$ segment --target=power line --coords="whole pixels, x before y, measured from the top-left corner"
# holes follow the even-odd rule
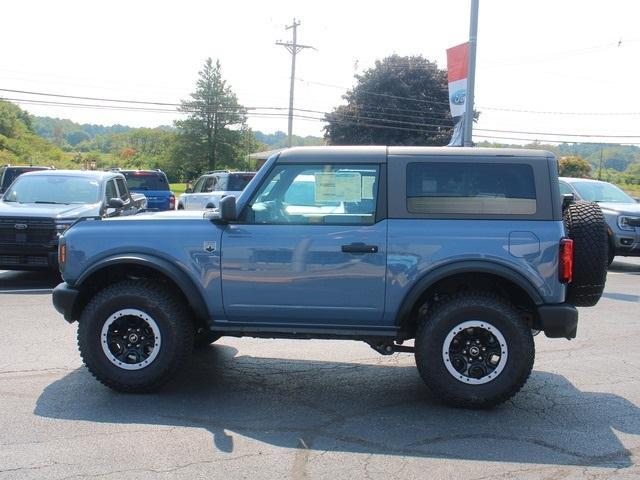
[[[444,105],[449,105],[449,103],[440,101],[419,99],[414,98],[410,97],[379,93],[368,90],[359,90],[359,92],[365,93],[370,95],[391,98],[404,100],[423,103],[431,104]],[[311,81],[303,79],[298,77],[296,80],[306,83],[316,85],[323,86],[331,88],[336,88],[342,90],[351,90],[351,88],[333,85],[320,82]]]
[[[567,115],[590,116],[613,116],[636,115],[640,115],[640,112],[576,112],[548,111],[543,111],[497,107],[478,106],[479,110],[485,110],[500,111],[518,113],[540,114],[551,115]]]

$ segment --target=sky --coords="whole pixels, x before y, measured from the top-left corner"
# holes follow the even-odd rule
[[[328,112],[343,102],[342,96],[355,82],[354,76],[373,66],[375,60],[393,54],[422,55],[446,69],[446,49],[468,40],[470,0],[321,1],[194,1],[123,1],[9,0],[2,3],[0,89],[117,99],[174,103],[189,96],[205,58],[220,59],[224,76],[242,104],[248,107],[288,107],[291,54],[274,42],[290,40],[291,32],[284,29],[295,17],[301,21],[297,40],[318,50],[305,50],[298,55],[295,88],[295,108]],[[640,143],[640,97],[637,85],[640,74],[640,3],[636,0],[591,1],[587,0],[480,0],[475,106],[482,113],[474,131],[474,140],[513,138]],[[116,124],[150,127],[169,124],[182,116],[174,112],[153,112],[22,104],[31,114],[71,119],[79,123]],[[286,116],[264,117],[250,116],[248,123],[253,129],[268,132],[288,129]],[[322,121],[295,119],[294,133],[300,135],[322,135]],[[4,98],[62,101],[55,98],[0,91]],[[70,103],[101,103],[68,99]],[[596,135],[634,136],[610,138]],[[528,135],[508,132],[537,132]]]

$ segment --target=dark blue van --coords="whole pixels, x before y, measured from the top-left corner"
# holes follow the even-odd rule
[[[160,170],[120,170],[127,180],[127,184],[131,192],[140,193],[146,196],[148,203],[147,210],[152,211],[175,210],[175,195],[170,190],[168,180],[165,174]]]

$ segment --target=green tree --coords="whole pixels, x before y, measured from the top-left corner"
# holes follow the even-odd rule
[[[339,145],[356,144],[397,145],[445,145],[450,140],[453,124],[449,109],[447,86],[447,72],[421,56],[402,56],[394,55],[376,62],[375,67],[365,71],[363,75],[356,75],[357,84],[342,97],[348,104],[339,106],[326,116],[325,137],[330,144]]]
[[[585,160],[577,156],[567,156],[565,157],[561,157],[559,161],[559,172],[560,176],[570,177],[589,178],[591,170],[591,165]]]
[[[180,140],[183,145],[182,153],[186,155],[185,159],[195,164],[195,171],[200,170],[203,165],[210,170],[214,170],[218,161],[229,164],[229,157],[233,151],[234,135],[229,134],[231,126],[244,126],[246,119],[246,111],[239,103],[236,96],[222,77],[220,61],[213,63],[212,59],[208,58],[199,74],[195,92],[191,94],[191,100],[182,100],[179,110],[189,114],[187,119],[176,122]]]

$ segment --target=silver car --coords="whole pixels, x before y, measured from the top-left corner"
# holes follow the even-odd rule
[[[242,191],[253,177],[255,176],[255,172],[242,172],[215,171],[208,172],[198,178],[192,189],[187,189],[184,194],[180,195],[178,199],[177,209],[194,210],[202,210],[208,208],[217,208],[219,204],[220,199],[228,195],[239,196]]]
[[[608,225],[609,247],[609,265],[613,260],[615,256],[640,256],[640,203],[616,186],[606,182],[589,179],[560,177],[560,188],[561,194],[573,194],[576,200],[596,202],[600,205]]]

